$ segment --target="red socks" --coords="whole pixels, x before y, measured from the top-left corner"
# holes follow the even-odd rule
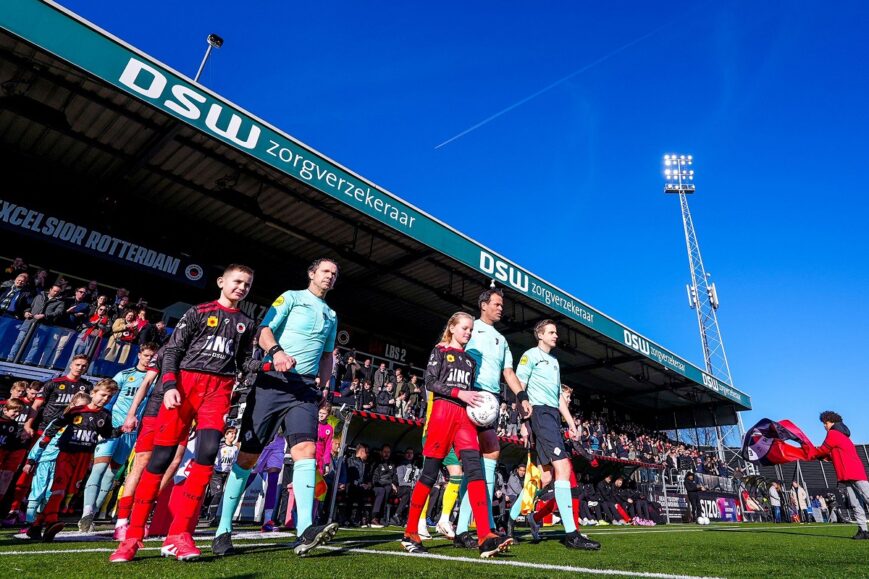
[[[188,476],[182,485],[176,486],[170,499],[169,507],[173,517],[169,531],[169,535],[173,535],[190,532],[191,524],[195,526],[207,486],[213,471],[213,465],[202,465],[193,461],[188,468]]]
[[[488,493],[485,480],[468,481],[467,491],[477,528],[477,534],[480,545],[488,535],[491,534],[491,528],[489,524],[489,512]]]
[[[133,503],[130,515],[130,522],[126,537],[128,539],[136,539],[140,541],[144,538],[145,526],[152,511],[159,492],[160,483],[164,475],[152,473],[146,469],[142,474],[133,497]]]
[[[421,514],[431,491],[431,487],[421,482],[417,482],[411,496],[410,505],[407,522],[405,530],[405,535],[410,536],[418,533],[418,525]]]
[[[129,519],[132,510],[133,504],[133,496],[125,496],[118,500],[117,515],[117,519]]]

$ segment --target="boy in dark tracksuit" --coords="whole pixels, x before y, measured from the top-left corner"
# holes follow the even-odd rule
[[[90,466],[92,456],[100,435],[104,438],[112,438],[120,433],[112,428],[111,413],[103,408],[118,390],[118,385],[114,380],[106,379],[95,385],[91,393],[91,401],[87,405],[71,408],[60,417],[53,421],[44,432],[38,446],[43,450],[57,433],[66,426],[58,441],[59,454],[57,458],[54,479],[51,489],[51,496],[43,511],[26,531],[26,535],[32,539],[41,539],[46,542],[52,541],[57,533],[66,525],[58,520],[58,514],[61,503],[68,489],[73,488],[84,479]],[[43,533],[43,526],[47,527]]]

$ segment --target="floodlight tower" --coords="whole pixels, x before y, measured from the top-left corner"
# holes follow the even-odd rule
[[[711,275],[705,270],[693,221],[686,196],[695,192],[693,162],[693,156],[669,154],[664,156],[665,193],[679,195],[680,203],[691,276],[691,283],[686,286],[688,296],[689,306],[696,311],[706,370],[708,374],[732,386],[731,374],[716,314],[719,304],[717,291],[714,283],[710,279]],[[720,458],[724,460],[722,429],[716,425],[716,431]]]

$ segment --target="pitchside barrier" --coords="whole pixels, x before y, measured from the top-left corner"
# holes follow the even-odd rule
[[[134,341],[110,340],[108,336],[89,336],[71,329],[15,319],[10,317],[0,317],[0,369],[4,374],[27,379],[47,380],[66,370],[72,357],[77,354],[86,354],[91,361],[88,370],[88,375],[95,378],[112,376],[124,369],[136,364],[139,345]]]

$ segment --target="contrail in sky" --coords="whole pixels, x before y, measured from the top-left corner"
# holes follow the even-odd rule
[[[456,140],[468,134],[507,113],[554,88],[606,61],[631,47],[656,34],[665,28],[671,25],[673,21],[670,21],[639,37],[617,48],[603,56],[579,69],[510,105],[459,133],[434,147],[435,150],[439,149]]]

